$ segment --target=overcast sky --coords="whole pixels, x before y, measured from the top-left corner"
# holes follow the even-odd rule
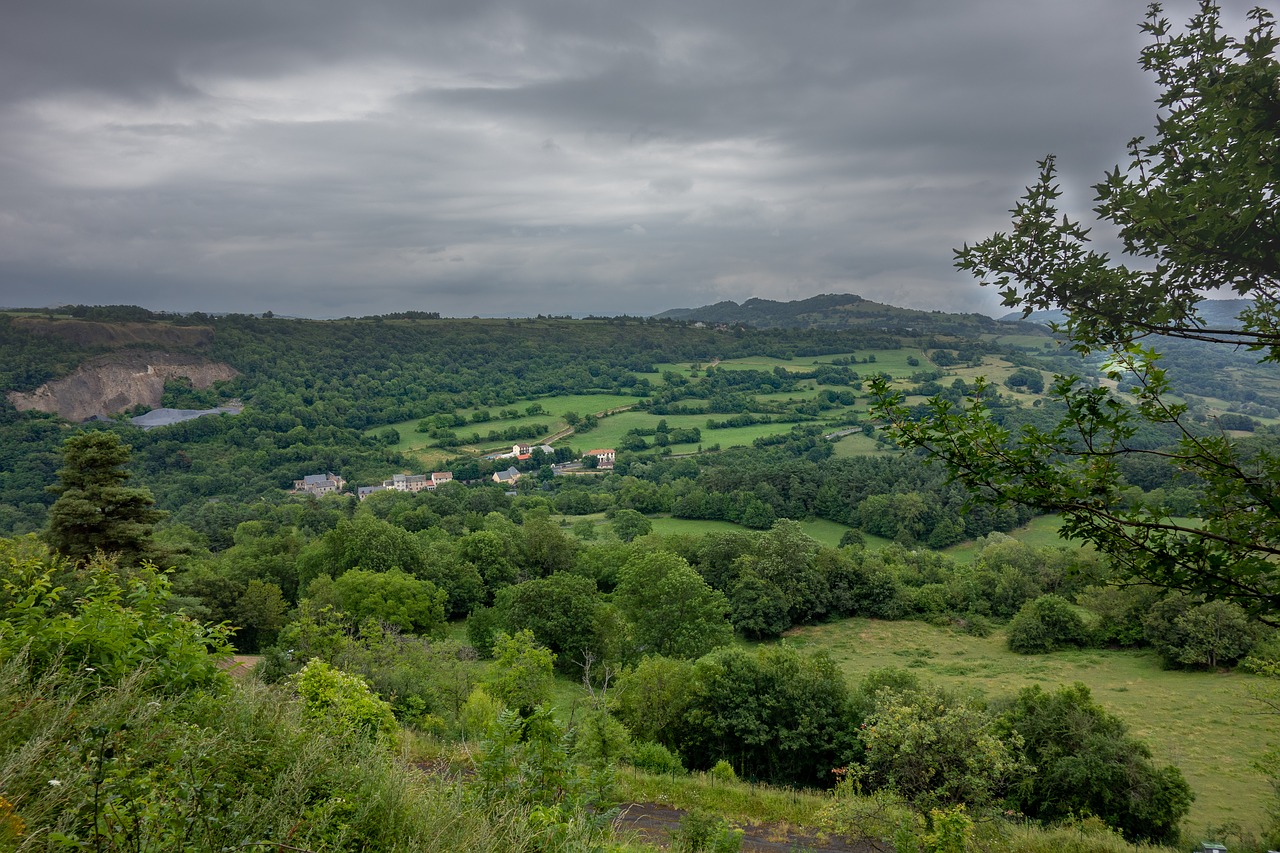
[[[994,232],[1046,153],[1057,153],[1064,181],[1085,188],[1124,157],[1124,142],[1152,127],[1154,88],[1137,65],[1145,3],[1128,0],[705,0],[201,0],[17,0],[6,5],[0,32],[0,306],[133,302],[156,310],[261,311],[319,317],[436,309],[448,316],[647,313],[756,296],[785,300],[841,291],[907,307],[1002,313],[995,295],[952,269],[952,248]],[[1227,16],[1240,21],[1247,3],[1226,3]],[[1186,4],[1170,3],[1170,16],[1185,21]],[[1084,211],[1091,197],[1081,191],[1070,199]]]

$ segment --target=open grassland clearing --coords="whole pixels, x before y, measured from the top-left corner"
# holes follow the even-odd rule
[[[776,366],[788,371],[808,371],[818,366],[833,364],[838,359],[857,359],[856,363],[848,365],[851,369],[861,374],[884,372],[894,375],[907,375],[930,364],[923,350],[913,345],[895,349],[872,349],[812,356],[799,356],[789,359],[762,356],[723,360],[716,363],[715,367],[733,370],[757,370],[771,373]],[[671,372],[687,377],[692,376],[694,363],[661,363],[653,365],[653,372],[636,374],[654,380],[660,378],[662,373]],[[698,362],[699,376],[712,362]],[[921,366],[910,365],[907,361],[910,356],[920,361]],[[875,362],[867,363],[869,356],[875,356]]]
[[[701,535],[712,533],[735,531],[746,532],[750,529],[728,521],[719,520],[685,519],[666,516],[655,516],[650,518],[655,533],[674,535]],[[840,540],[850,527],[823,519],[814,519],[799,522],[802,529],[808,536],[829,547],[838,547]],[[892,544],[890,540],[870,534],[864,534],[866,549],[874,551]]]
[[[1057,547],[1061,546],[1087,548],[1091,546],[1062,536],[1061,531],[1063,519],[1060,515],[1052,514],[1035,517],[1027,524],[1003,534],[1034,547]],[[968,563],[977,557],[983,546],[975,540],[969,540],[946,548],[940,552],[958,562]],[[1184,517],[1172,517],[1171,521],[1182,525],[1196,527],[1202,524],[1202,520]]]
[[[491,430],[501,433],[505,429],[533,424],[547,425],[546,435],[550,435],[568,426],[563,417],[566,412],[574,411],[580,415],[593,414],[636,404],[638,397],[610,394],[587,394],[524,399],[513,403],[478,409],[466,409],[455,412],[468,421],[465,425],[454,427],[452,431],[464,438],[476,433],[486,437]],[[396,429],[401,440],[394,446],[398,452],[420,454],[436,445],[423,433],[415,432],[421,419],[413,419],[372,428],[365,431],[369,435],[376,435],[390,427]],[[516,418],[498,419],[496,414],[503,409],[514,409],[524,413],[531,404],[542,405],[543,413],[534,415],[522,415]],[[470,419],[480,410],[488,411],[494,416],[492,420],[477,423]],[[490,441],[486,439],[480,443],[483,447],[509,445],[516,442],[502,440]],[[529,443],[531,439],[520,439],[524,443]]]
[[[586,433],[572,435],[558,443],[585,449],[600,447],[618,447],[627,433],[633,429],[654,430],[659,421],[665,420],[670,429],[698,427],[701,431],[701,444],[704,448],[716,443],[725,448],[733,446],[750,446],[757,437],[784,434],[790,431],[793,423],[771,423],[711,430],[706,428],[707,419],[725,419],[729,415],[657,415],[642,411],[629,411],[602,419],[596,428]],[[671,444],[669,448],[673,453],[692,453],[697,451],[699,443]],[[648,435],[645,439],[652,444],[653,436]]]
[[[1060,533],[1063,522],[1062,516],[1054,514],[1035,517],[1027,524],[1003,534],[1034,547],[1052,547],[1074,545],[1080,545],[1072,540],[1062,538]],[[970,540],[943,549],[941,552],[960,563],[968,563],[977,557],[983,546],[978,541]]]
[[[1280,744],[1280,715],[1268,712],[1248,694],[1257,677],[1235,672],[1196,672],[1163,670],[1153,652],[1087,650],[1028,656],[1009,652],[1003,631],[982,639],[920,622],[852,619],[835,623],[792,629],[783,642],[829,653],[849,679],[856,682],[873,669],[891,666],[907,669],[928,680],[959,690],[976,689],[993,699],[1011,695],[1034,683],[1049,691],[1078,681],[1088,686],[1097,702],[1126,721],[1134,735],[1149,743],[1157,762],[1178,765],[1198,796],[1185,825],[1193,830],[1233,820],[1258,830],[1263,825],[1270,791],[1263,776],[1249,765],[1266,749]]]
[[[759,402],[777,403],[804,402],[814,399],[819,393],[821,389],[816,382],[811,380],[803,383],[801,389],[758,394],[753,395],[754,399]],[[822,388],[832,388],[840,391],[840,386],[822,386]]]
[[[858,432],[840,438],[835,444],[834,457],[842,458],[901,452],[895,448],[891,448],[879,443],[873,438]]]
[[[971,384],[980,377],[984,377],[993,384],[1000,384],[1018,368],[1003,358],[988,355],[983,357],[982,364],[975,366],[959,365],[943,368],[945,375],[943,379],[937,380],[944,385],[948,385],[956,378],[960,378]],[[1001,385],[1001,392],[1009,390]]]
[[[688,535],[699,536],[707,534],[737,531],[744,532],[748,529],[732,522],[720,520],[675,518],[668,516],[657,516],[649,518],[653,526],[653,532],[666,535]]]
[[[771,372],[777,367],[796,372],[811,370],[818,366],[833,364],[838,359],[858,360],[846,366],[862,375],[878,372],[884,372],[894,376],[906,376],[931,364],[923,351],[919,347],[906,346],[896,349],[875,349],[852,352],[801,357],[786,359],[766,357],[756,357],[725,360],[716,365],[724,369],[749,369]],[[914,358],[921,363],[913,366],[908,363],[908,358]],[[872,356],[876,360],[867,363]]]
[[[1002,346],[1014,346],[1029,349],[1039,350],[1043,349],[1047,351],[1057,349],[1056,339],[1050,334],[1046,332],[1046,334],[1005,334],[999,335],[987,333],[977,336],[981,339]]]
[[[566,412],[575,412],[580,415],[596,414],[621,407],[634,405],[640,400],[636,396],[598,393],[600,394],[561,395],[523,399],[511,404],[460,410],[456,413],[470,421],[474,414],[479,411],[487,411],[495,416],[494,420],[475,426],[495,428],[500,424],[516,423],[518,421],[500,421],[496,419],[497,413],[503,409],[514,409],[524,412],[528,406],[535,403],[541,405],[545,414],[532,416],[532,419],[551,416],[561,420]],[[486,430],[480,429],[483,434]]]

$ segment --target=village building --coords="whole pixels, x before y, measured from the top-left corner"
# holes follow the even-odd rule
[[[532,458],[532,453],[536,450],[540,450],[545,454],[549,456],[553,456],[555,452],[554,448],[546,444],[540,445],[514,444],[511,451],[505,453],[493,455],[485,458],[498,459],[514,458],[521,461],[526,461]]]
[[[424,489],[434,488],[435,484],[433,480],[425,474],[404,474],[396,474],[390,479],[383,482],[384,487],[398,491],[415,493]]]
[[[357,487],[357,496],[362,500],[369,495],[377,492],[389,490],[414,493],[424,490],[431,491],[441,484],[454,481],[452,472],[445,471],[428,474],[412,474],[407,472],[393,475],[391,479],[384,480],[381,485]]]
[[[509,485],[513,485],[521,478],[521,473],[513,466],[503,471],[495,472],[492,478],[495,483]]]
[[[293,481],[293,492],[300,494],[310,494],[316,496],[320,496],[339,492],[345,487],[345,482],[342,478],[331,473],[306,475],[300,480]]]
[[[583,458],[590,457],[595,457],[598,462],[597,468],[602,469],[613,469],[615,460],[615,449],[594,449],[588,451],[583,454]]]

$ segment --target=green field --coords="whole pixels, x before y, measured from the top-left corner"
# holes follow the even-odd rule
[[[541,404],[545,411],[543,414],[503,420],[494,420],[477,424],[469,423],[454,429],[462,437],[475,432],[485,435],[491,430],[501,431],[511,427],[534,423],[546,424],[550,435],[566,426],[563,414],[573,410],[581,415],[597,413],[623,406],[635,405],[638,397],[609,394],[589,394],[584,395],[564,395],[524,400],[511,404],[486,408],[495,415],[502,409],[516,409],[523,411],[534,402]],[[443,458],[447,455],[456,455],[454,451],[446,452],[436,450],[425,435],[414,431],[421,419],[415,419],[368,429],[364,433],[374,435],[390,427],[396,429],[400,435],[400,441],[394,448],[400,452],[417,455],[423,458]],[[469,420],[476,409],[467,409],[456,412]],[[483,442],[484,447],[512,444],[501,440],[496,442]]]
[[[1057,515],[1045,515],[1034,518],[1028,523],[1005,534],[1026,544],[1035,547],[1053,547],[1074,544],[1069,540],[1062,539],[1059,533],[1064,519]],[[942,552],[958,562],[967,563],[971,561],[978,555],[982,546],[977,541],[971,540],[944,548]]]
[[[1015,346],[1039,350],[1044,349],[1044,344],[1054,345],[1056,351],[1055,338],[1049,334],[1040,335],[1030,334],[1008,334],[1004,335],[984,334],[980,336],[983,340],[991,341],[1004,346]]]
[[[581,415],[598,413],[619,407],[635,405],[639,398],[627,395],[607,394],[584,394],[582,395],[561,395],[522,400],[513,404],[482,407],[494,415],[503,409],[517,409],[523,412],[530,403],[539,403],[547,414],[532,416],[532,420],[553,416],[559,420],[566,412],[573,411]],[[519,423],[519,420],[495,421],[477,425],[482,433],[489,428],[499,428],[503,426]],[[460,409],[457,413],[469,419],[478,409]],[[460,432],[467,428],[459,428]]]
[[[665,516],[650,517],[654,532],[669,535],[700,535],[710,533],[734,531],[749,532],[749,528],[728,521],[718,520],[684,519]],[[806,534],[823,545],[834,548],[838,547],[840,540],[849,526],[822,519],[814,519],[800,522],[801,527]],[[873,551],[878,550],[890,544],[890,540],[870,534],[864,534],[866,549]]]
[[[853,619],[825,625],[792,629],[783,642],[829,653],[852,682],[862,678],[870,669],[890,666],[907,668],[924,678],[956,689],[976,689],[995,699],[1036,683],[1048,690],[1078,681],[1090,687],[1096,700],[1128,723],[1133,734],[1149,743],[1158,762],[1176,764],[1198,795],[1185,825],[1194,835],[1208,825],[1236,821],[1255,830],[1263,827],[1270,790],[1264,778],[1249,764],[1266,749],[1280,744],[1280,715],[1266,712],[1248,693],[1256,677],[1234,672],[1205,673],[1162,670],[1154,653],[1087,650],[1035,656],[1017,655],[1007,650],[1003,633],[980,639],[922,623]]]
[[[665,535],[691,535],[698,536],[706,534],[736,531],[746,532],[748,529],[731,522],[718,520],[684,519],[661,516],[649,518],[653,525],[653,532]]]
[[[718,430],[705,429],[707,419],[723,419],[726,415],[654,415],[640,409],[603,417],[594,430],[560,439],[555,443],[583,450],[600,447],[618,447],[630,429],[652,429],[664,418],[671,428],[697,427],[702,430],[701,442],[670,445],[672,454],[692,453],[716,444],[723,448],[751,445],[757,438],[789,432],[793,423],[762,424]],[[637,404],[639,397],[611,394],[586,394],[533,398],[487,408],[493,415],[504,408],[523,411],[535,401],[545,409],[543,414],[455,427],[459,437],[530,424],[544,425],[544,435],[529,442],[543,440],[565,428],[564,413],[594,414]],[[874,354],[876,361],[851,366],[862,373],[885,372],[903,382],[915,372],[932,368],[922,349],[904,348],[786,359],[763,357],[722,361],[719,366],[728,369],[753,369],[771,371],[776,367],[792,370],[807,370],[842,356],[865,358]],[[395,450],[418,458],[427,468],[439,465],[450,456],[488,452],[512,442],[483,440],[477,445],[466,445],[450,451],[439,450],[422,434],[415,432],[418,419],[367,429],[369,435],[393,426],[401,435]],[[981,368],[949,368],[945,374],[971,380],[981,374],[998,383],[1015,368],[1001,359],[988,359]],[[887,452],[885,448],[865,436],[851,435],[837,442],[835,453],[839,458]],[[754,395],[760,402],[811,401],[823,388],[815,382],[806,380],[798,390]],[[834,421],[848,412],[866,413],[869,402],[864,394],[852,406],[828,411],[822,419]],[[688,377],[692,372],[692,363],[664,363],[654,365],[657,373],[645,374],[658,381],[661,372],[671,371]],[[456,412],[469,421],[476,408]],[[921,361],[917,367],[906,363],[911,356]],[[908,398],[919,403],[924,398]]]
[[[841,458],[889,453],[899,453],[896,449],[886,447],[878,443],[874,438],[865,436],[860,433],[855,433],[843,437],[835,443],[834,457]]]
[[[635,428],[653,429],[660,420],[665,420],[670,428],[700,428],[703,448],[717,443],[723,448],[734,446],[748,446],[758,437],[788,432],[793,424],[758,424],[749,426],[712,430],[705,428],[708,418],[721,419],[725,415],[670,415],[662,416],[640,411],[630,411],[601,419],[598,427],[586,433],[573,435],[558,443],[569,444],[580,449],[619,447],[626,433]],[[674,444],[669,447],[673,453],[690,453],[698,451],[698,443],[688,444]],[[652,443],[652,435],[645,438]]]

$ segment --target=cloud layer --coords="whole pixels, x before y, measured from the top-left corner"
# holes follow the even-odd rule
[[[322,317],[420,309],[455,315],[638,313],[753,296],[783,299],[846,291],[908,307],[994,311],[996,298],[951,269],[951,248],[994,231],[1044,154],[1058,153],[1065,180],[1085,186],[1124,158],[1123,143],[1153,124],[1152,89],[1136,65],[1143,4],[1121,0],[923,2],[919,0],[732,0],[629,2],[610,0],[370,0],[357,4],[327,0],[116,0],[22,0],[0,29],[0,305],[131,302],[165,310],[262,311]],[[1087,195],[1068,198],[1087,210]]]

